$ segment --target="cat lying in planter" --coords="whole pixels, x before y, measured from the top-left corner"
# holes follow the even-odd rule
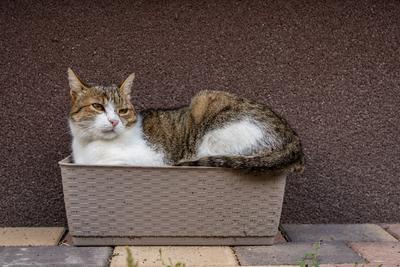
[[[222,91],[202,91],[193,97],[189,106],[167,110],[147,110],[137,113],[130,99],[131,89],[134,78],[133,73],[119,86],[90,86],[81,81],[72,70],[68,68],[68,75],[72,105],[69,117],[69,123],[73,139],[72,146],[74,162],[80,164],[159,166],[173,165],[188,166],[206,166],[225,167],[261,171],[277,171],[286,170],[302,172],[304,162],[301,144],[298,136],[285,120],[273,112],[270,108]]]

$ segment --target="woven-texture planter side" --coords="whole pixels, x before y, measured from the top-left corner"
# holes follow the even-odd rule
[[[70,157],[60,162],[65,202],[69,229],[72,236],[91,239],[98,237],[109,238],[116,237],[112,240],[121,240],[120,237],[139,238],[146,240],[155,240],[159,238],[173,237],[183,240],[190,238],[231,238],[274,237],[277,231],[282,207],[286,174],[274,176],[256,176],[229,169],[201,167],[145,167],[76,165],[70,163]]]

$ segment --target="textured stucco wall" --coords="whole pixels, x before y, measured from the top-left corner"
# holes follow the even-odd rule
[[[137,77],[134,87],[133,100],[139,109],[150,107],[172,107],[187,103],[192,95],[202,89],[217,89],[230,91],[267,104],[288,119],[303,140],[307,163],[304,176],[291,175],[288,182],[282,221],[303,223],[400,221],[399,173],[400,131],[399,107],[400,101],[400,1],[290,1],[171,1],[167,4],[160,1],[49,1],[46,5],[24,1],[0,1],[0,58],[0,108],[1,120],[0,143],[1,150],[0,173],[0,225],[61,225],[66,223],[60,176],[57,161],[69,154],[69,137],[66,120],[69,104],[66,70],[70,65],[85,79],[92,82],[120,82],[131,72],[135,72]]]

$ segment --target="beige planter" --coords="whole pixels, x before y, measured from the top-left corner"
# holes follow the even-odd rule
[[[229,169],[204,167],[142,167],[120,166],[80,165],[71,163],[70,156],[60,162],[65,203],[70,234],[72,235],[76,245],[249,245],[272,244],[274,237],[277,233],[281,212],[286,178],[285,174],[273,176],[256,176]]]

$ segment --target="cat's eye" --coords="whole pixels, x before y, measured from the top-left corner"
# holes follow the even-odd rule
[[[125,109],[127,108],[123,109],[121,109],[117,112],[121,115],[126,115],[129,111],[129,109]]]
[[[93,103],[92,106],[95,110],[100,111],[104,111],[104,109],[103,105],[97,103]]]

